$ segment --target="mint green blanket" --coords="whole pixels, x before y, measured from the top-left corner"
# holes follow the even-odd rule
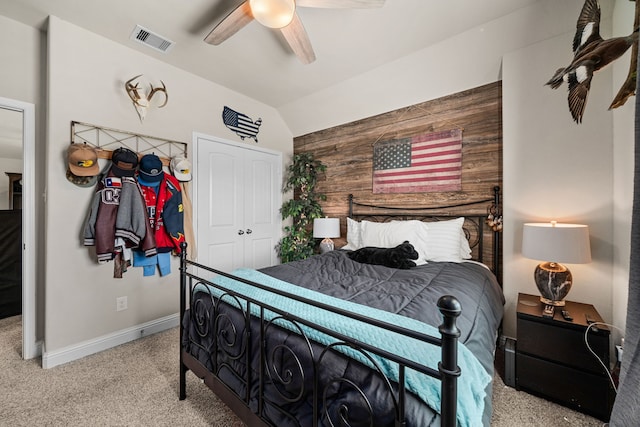
[[[389,352],[421,364],[430,363],[429,367],[437,370],[437,364],[441,356],[441,348],[400,334],[381,329],[370,324],[352,319],[300,302],[218,275],[212,281],[229,290],[272,306],[329,329],[370,344]],[[237,269],[232,274],[238,277],[255,282],[268,287],[279,290],[408,329],[439,337],[439,332],[435,327],[416,320],[385,311],[346,301],[288,283],[251,269]],[[458,380],[457,417],[459,426],[481,426],[484,407],[485,388],[491,379],[475,357],[463,344],[458,343],[458,363],[461,369],[461,375]],[[410,369],[406,369],[406,387],[439,414],[441,403],[441,384],[439,380]],[[394,381],[398,380],[398,365],[374,354],[370,354],[386,375]],[[311,339],[323,345],[334,343],[336,339],[311,328],[302,326],[303,331]],[[366,365],[371,366],[370,362],[360,353],[341,346],[342,352]],[[259,315],[257,305],[252,305],[253,315]],[[267,320],[276,316],[273,312],[267,312]],[[220,295],[221,291],[208,288],[215,295]]]

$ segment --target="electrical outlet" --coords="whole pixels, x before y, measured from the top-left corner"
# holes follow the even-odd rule
[[[128,307],[128,303],[127,296],[124,296],[116,298],[116,311],[122,311],[127,309]]]

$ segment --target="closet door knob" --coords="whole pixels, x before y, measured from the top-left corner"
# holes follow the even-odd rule
[[[251,234],[252,232],[252,230],[251,229],[247,229],[246,232],[247,234]]]
[[[238,230],[238,235],[243,235],[244,234],[244,230]]]

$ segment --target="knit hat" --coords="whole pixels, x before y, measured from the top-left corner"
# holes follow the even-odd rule
[[[185,182],[191,181],[192,177],[191,172],[191,163],[186,159],[182,157],[173,157],[170,163],[170,167],[173,174],[178,181]]]
[[[139,178],[147,183],[156,183],[161,181],[164,177],[163,165],[161,159],[157,155],[153,154],[146,154],[141,158],[139,166]]]
[[[138,157],[136,153],[129,149],[124,147],[121,147],[113,151],[111,160],[112,160],[111,170],[116,177],[132,177],[135,175],[135,171],[138,164]]]
[[[68,167],[73,175],[83,177],[89,177],[98,175],[100,171],[98,161],[97,151],[91,146],[86,144],[72,143],[68,148],[67,152],[68,158]]]

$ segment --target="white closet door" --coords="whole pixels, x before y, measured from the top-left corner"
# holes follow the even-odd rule
[[[279,172],[281,168],[281,161],[279,156],[257,151],[246,150],[245,156],[244,189],[245,202],[244,206],[245,220],[245,266],[256,269],[277,264],[277,259],[275,247],[280,236],[280,197],[273,197],[280,194],[281,181]]]
[[[234,148],[227,145],[201,139],[198,143],[197,172],[197,224],[198,260],[206,265],[212,266],[223,271],[231,271],[243,262],[244,254],[244,238],[243,199],[237,195],[242,194],[243,170],[243,159]]]
[[[201,136],[195,137],[197,150],[195,183],[196,229],[198,246],[198,262],[226,272],[242,267],[259,268],[276,264],[277,260],[275,246],[281,234],[281,225],[279,209],[281,204],[281,154],[266,152],[218,140],[213,137]]]

